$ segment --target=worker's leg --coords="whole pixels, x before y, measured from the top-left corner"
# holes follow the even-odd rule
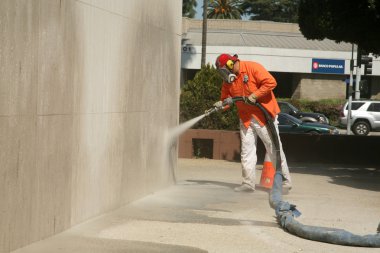
[[[270,134],[268,129],[266,126],[262,127],[255,119],[253,119],[251,125],[257,133],[257,134],[263,142],[264,145],[266,149],[266,151],[272,163],[274,162],[276,157],[275,156],[274,148],[275,148],[270,137]],[[280,149],[281,163],[282,172],[283,176],[285,179],[284,183],[287,187],[291,187],[291,178],[285,155],[283,151],[282,145],[279,134],[277,116],[274,123],[276,129],[276,133],[278,137]]]
[[[247,185],[253,189],[255,188],[256,174],[255,175],[256,169],[257,157],[256,153],[257,135],[253,130],[251,126],[247,128],[241,123],[240,124],[241,148],[241,154],[242,174],[243,182],[242,186]],[[238,188],[234,190],[239,190]]]

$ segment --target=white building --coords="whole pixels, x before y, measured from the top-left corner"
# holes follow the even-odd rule
[[[306,39],[301,33],[297,24],[262,21],[220,20],[208,19],[208,26],[206,63],[214,64],[216,57],[222,53],[238,54],[240,59],[256,61],[264,65],[277,80],[278,85],[275,91],[277,96],[282,97],[317,99],[334,98],[345,98],[350,69],[350,61],[352,54],[352,45],[347,43],[338,43],[327,39],[320,41]],[[182,33],[182,60],[181,64],[183,81],[191,79],[200,68],[201,59],[202,29],[202,20],[183,18]],[[374,58],[372,76],[362,76],[362,80],[367,80],[370,85],[361,91],[361,97],[380,98],[380,59]],[[356,46],[353,53],[356,60]]]

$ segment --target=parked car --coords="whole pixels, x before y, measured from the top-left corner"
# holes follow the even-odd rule
[[[339,130],[336,127],[329,125],[318,123],[316,123],[304,122],[288,114],[284,113],[280,113],[278,117],[279,125],[278,125],[280,134],[281,133],[298,133],[321,134],[339,134]]]
[[[380,131],[380,101],[370,100],[356,100],[351,102],[351,129],[355,135],[368,135],[370,131]],[[340,126],[347,127],[348,102],[346,102],[341,111],[340,116]]]
[[[324,124],[329,124],[329,122],[328,118],[324,115],[320,113],[307,112],[303,112],[290,103],[288,102],[278,102],[280,108],[282,113],[285,113],[299,119],[304,122],[312,122]]]

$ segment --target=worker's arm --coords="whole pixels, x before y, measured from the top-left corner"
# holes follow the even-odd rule
[[[224,82],[223,82],[222,86],[221,95],[220,101],[222,101],[223,102],[226,98],[231,97],[229,89],[229,85],[231,84],[228,84]],[[226,110],[230,108],[230,106],[229,105],[225,105],[224,108]]]
[[[277,83],[273,76],[261,65],[260,64],[256,64],[253,71],[254,71],[253,75],[255,78],[259,87],[258,88],[257,90],[253,92],[252,96],[255,97],[256,100],[261,98],[270,93],[277,85]]]

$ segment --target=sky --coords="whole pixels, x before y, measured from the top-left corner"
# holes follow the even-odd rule
[[[196,14],[194,18],[197,19],[202,19],[203,10],[202,5],[203,7],[203,0],[197,0]]]

